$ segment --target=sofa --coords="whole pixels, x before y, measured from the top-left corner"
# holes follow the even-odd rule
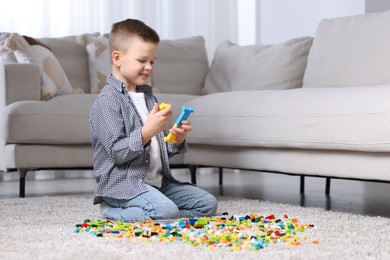
[[[314,36],[298,37],[285,42],[269,45],[240,46],[228,41],[221,42],[211,59],[207,56],[204,37],[198,36],[175,40],[162,40],[159,46],[155,72],[150,82],[160,102],[173,104],[172,124],[181,111],[182,105],[191,107],[196,111],[189,116],[194,129],[188,137],[189,152],[171,159],[172,167],[190,167],[194,183],[197,167],[212,167],[263,171],[301,176],[302,192],[304,176],[326,177],[327,181],[326,192],[329,192],[330,178],[390,182],[390,44],[390,11],[370,14],[321,20]],[[20,175],[20,197],[25,196],[24,183],[26,174],[33,170],[56,169],[92,169],[92,154],[88,126],[88,113],[110,70],[106,35],[88,34],[65,37],[32,39],[15,34],[3,33],[0,69],[0,171],[17,171]]]

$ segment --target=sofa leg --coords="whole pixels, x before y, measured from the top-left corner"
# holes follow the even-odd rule
[[[25,183],[26,175],[28,171],[27,169],[18,169],[19,175],[19,196],[20,198],[24,198],[25,196]]]
[[[301,175],[300,178],[300,194],[304,194],[305,190],[305,176]]]
[[[223,184],[223,168],[221,167],[219,167],[219,185],[222,186]]]
[[[328,195],[330,194],[330,189],[331,179],[330,177],[326,177],[326,181],[325,194]]]
[[[193,165],[190,165],[189,168],[191,176],[191,183],[195,185],[196,185],[196,173],[197,167]]]

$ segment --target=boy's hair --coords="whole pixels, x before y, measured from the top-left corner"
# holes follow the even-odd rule
[[[160,40],[158,35],[155,30],[148,26],[143,22],[139,20],[133,19],[128,19],[112,24],[112,29],[109,36],[109,42],[110,54],[115,50],[127,51],[123,49],[124,43],[128,42],[132,38],[137,36],[141,38],[145,41],[154,43],[158,44]]]

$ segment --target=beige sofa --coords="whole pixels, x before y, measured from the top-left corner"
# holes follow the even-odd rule
[[[301,37],[279,44],[263,46],[239,46],[225,41],[217,48],[210,66],[202,37],[194,37],[178,40],[165,40],[161,42],[152,83],[160,102],[171,103],[175,110],[174,122],[183,105],[194,107],[195,111],[190,118],[194,127],[188,139],[191,148],[184,156],[174,157],[171,162],[173,167],[191,167],[194,178],[196,167],[206,166],[283,173],[301,176],[318,176],[328,178],[326,189],[329,193],[330,178],[341,178],[390,182],[390,30],[390,12],[324,20],[319,24],[315,37]],[[26,57],[14,49],[12,53],[3,50],[3,61],[0,65],[1,116],[0,121],[0,171],[19,171],[21,178],[20,196],[24,196],[24,177],[28,171],[44,169],[92,169],[92,156],[88,127],[88,113],[97,93],[108,64],[103,64],[90,55],[97,51],[90,46],[104,46],[106,39],[91,34],[81,37],[48,38],[38,39],[49,47],[60,65],[70,85],[64,93],[47,94],[54,90],[44,84],[42,66],[31,60],[25,64],[19,64]],[[85,93],[75,95],[81,88]],[[18,62],[12,61],[13,53]],[[48,90],[41,93],[43,86]]]

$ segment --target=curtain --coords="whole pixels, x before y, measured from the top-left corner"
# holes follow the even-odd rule
[[[34,37],[56,37],[96,32],[105,33],[110,31],[112,23],[128,18],[140,19],[153,28],[159,33],[161,39],[176,39],[199,35],[205,36],[209,57],[221,41],[228,40],[238,43],[238,0],[65,0],[61,1],[43,0],[13,0],[3,4],[0,13],[0,32],[16,32]],[[245,1],[241,1],[239,5],[245,5]],[[246,1],[249,3],[254,1]]]
[[[176,39],[199,35],[204,36],[210,61],[217,46],[223,41],[227,40],[242,45],[278,43],[296,37],[314,35],[318,22],[322,19],[364,13],[366,0],[299,0],[295,1],[281,0],[155,0],[33,0],[17,0],[7,1],[3,0],[0,10],[0,32],[16,32],[34,37],[52,37],[74,35],[97,32],[106,33],[110,31],[112,23],[128,18],[133,18],[142,20],[157,31],[162,39]]]

